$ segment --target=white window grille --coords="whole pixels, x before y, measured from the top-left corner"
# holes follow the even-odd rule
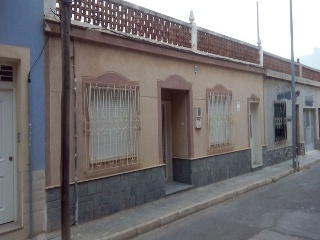
[[[232,94],[218,93],[208,93],[208,114],[209,136],[209,145],[210,149],[216,149],[230,147],[234,145],[234,118],[232,110]]]
[[[90,84],[84,86],[85,103],[86,123],[85,132],[86,140],[87,154],[89,161],[89,166],[94,167],[94,165],[107,168],[124,166],[138,163],[141,161],[140,148],[140,92],[138,86],[130,86],[122,87],[110,86],[104,87]]]

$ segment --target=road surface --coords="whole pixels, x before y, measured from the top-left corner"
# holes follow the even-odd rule
[[[279,181],[219,204],[207,209],[135,238],[135,240],[233,240],[299,240],[320,240],[320,163],[300,172],[289,176]]]

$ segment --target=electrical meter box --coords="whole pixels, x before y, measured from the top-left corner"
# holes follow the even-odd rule
[[[195,122],[195,127],[196,129],[200,129],[202,124],[201,125],[202,120],[201,117],[202,119],[201,109],[200,107],[196,107],[194,108]]]

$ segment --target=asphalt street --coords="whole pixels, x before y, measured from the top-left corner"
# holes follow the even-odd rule
[[[281,180],[219,204],[207,209],[133,239],[136,240],[192,240],[213,240],[278,240],[291,240],[295,239],[308,240],[320,240],[320,163],[300,172],[291,175]]]

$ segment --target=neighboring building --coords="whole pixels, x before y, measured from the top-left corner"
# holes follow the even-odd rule
[[[266,136],[267,148],[266,155],[264,159],[264,166],[268,166],[291,159],[292,159],[292,112],[291,79],[291,63],[290,61],[271,54],[265,53],[264,58],[264,65],[266,72],[264,89],[265,95]],[[296,131],[297,135],[297,151],[298,155],[302,155],[316,149],[319,150],[319,116],[320,100],[318,97],[320,89],[320,72],[307,66],[295,63],[296,89],[296,117],[297,127]]]
[[[19,1],[1,0],[0,18],[0,119],[0,205],[0,239],[24,239],[31,235],[44,231],[45,187],[45,140],[44,117],[45,113],[44,102],[44,63],[41,51],[45,43],[43,28],[43,0],[27,1]],[[30,148],[28,143],[29,133],[29,122],[28,117],[30,117],[31,134]],[[30,75],[31,83],[27,83]],[[31,198],[33,205],[29,205]]]
[[[320,70],[320,48],[315,48],[314,51],[314,53],[312,54],[299,57],[300,62],[303,64],[319,70]]]

